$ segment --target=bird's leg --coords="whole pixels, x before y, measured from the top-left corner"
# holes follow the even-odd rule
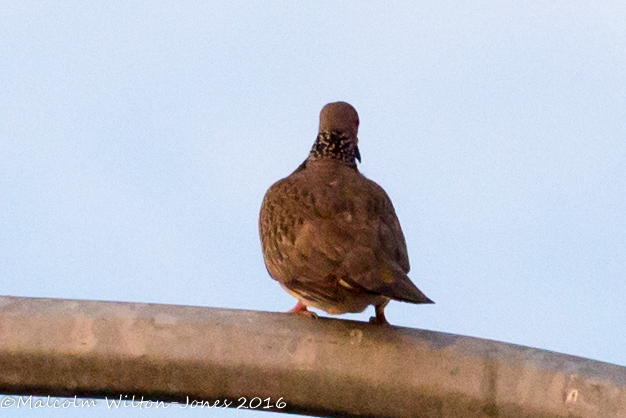
[[[292,313],[307,316],[316,319],[318,318],[317,314],[308,310],[306,305],[299,300],[295,307],[288,311],[288,313]]]
[[[383,325],[390,325],[388,321],[386,319],[384,312],[385,306],[387,305],[388,301],[384,302],[386,303],[380,304],[375,306],[375,312],[376,316],[370,318],[369,322],[374,324]]]

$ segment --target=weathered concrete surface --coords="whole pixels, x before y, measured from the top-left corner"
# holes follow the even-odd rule
[[[477,417],[626,417],[626,368],[600,362],[510,344],[427,331],[331,319],[312,320],[287,314],[148,304],[0,297],[0,393],[119,398],[120,394],[185,403],[186,399],[210,401],[229,399],[237,407],[239,397],[270,399],[274,405],[281,397],[287,407],[275,411],[338,416],[470,418]]]

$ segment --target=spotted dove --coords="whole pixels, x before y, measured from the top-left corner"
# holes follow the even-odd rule
[[[356,110],[347,102],[328,103],[320,113],[319,133],[307,159],[290,175],[272,185],[265,194],[260,213],[259,227],[265,264],[269,273],[289,293],[299,301],[290,312],[312,315],[307,306],[323,310],[330,314],[363,312],[367,306],[374,305],[376,316],[371,318],[371,322],[387,324],[383,309],[391,299],[417,304],[432,303],[411,281],[407,275],[410,270],[405,239],[390,199],[382,187],[360,174],[355,161],[361,161],[357,136],[359,120]]]

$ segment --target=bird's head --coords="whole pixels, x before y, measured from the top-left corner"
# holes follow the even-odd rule
[[[342,161],[348,165],[356,167],[355,159],[361,161],[358,145],[358,134],[359,118],[357,112],[351,105],[345,102],[336,102],[325,105],[320,113],[320,120],[318,136],[311,150],[309,157],[313,159],[324,158],[337,159]]]

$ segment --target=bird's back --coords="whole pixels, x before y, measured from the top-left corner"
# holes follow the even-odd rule
[[[311,298],[324,300],[331,304],[342,304],[340,299],[361,298],[361,303],[373,303],[367,298],[384,297],[415,303],[431,302],[408,279],[409,264],[405,240],[390,199],[382,188],[359,173],[357,169],[333,160],[308,160],[288,177],[274,184],[265,195],[260,216],[260,232],[266,265],[272,277],[297,294],[299,289]],[[357,312],[363,310],[356,302],[351,311]]]

